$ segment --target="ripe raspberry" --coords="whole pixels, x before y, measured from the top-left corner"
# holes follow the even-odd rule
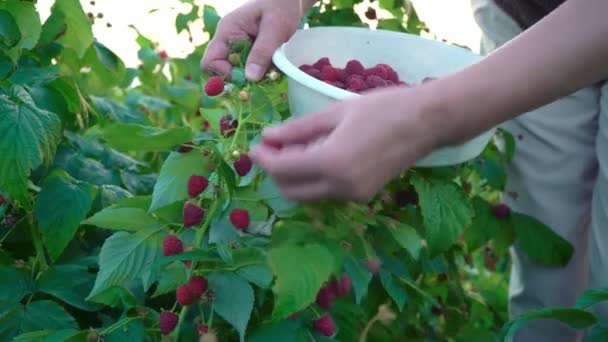
[[[168,53],[164,50],[160,51],[159,50],[158,54],[161,59],[167,59],[168,57]]]
[[[238,126],[238,120],[234,119],[234,121],[231,115],[224,115],[220,120],[220,131],[223,137],[229,137],[233,135],[236,130]]]
[[[324,58],[320,58],[317,62],[316,61],[313,65],[314,68],[320,70],[325,66],[331,66],[331,64],[329,58],[325,57],[322,57]]]
[[[207,188],[209,183],[207,178],[203,176],[193,175],[189,178],[188,185],[188,193],[190,197],[196,197],[205,191],[206,187]]]
[[[239,159],[233,162],[233,165],[235,170],[238,175],[242,177],[246,175],[251,171],[253,164],[252,160],[250,158],[247,154],[240,154]]]
[[[183,252],[183,244],[182,242],[177,236],[173,235],[168,235],[163,241],[163,255],[165,256],[169,256],[179,254]]]
[[[313,68],[306,71],[305,72],[309,75],[317,79],[321,79],[321,71],[315,68]]]
[[[345,89],[345,84],[343,82],[337,81],[332,81],[334,82],[328,81],[324,81],[327,83],[333,86],[341,89]]]
[[[246,230],[249,226],[250,222],[250,218],[249,213],[247,210],[243,209],[233,209],[230,214],[229,218],[234,227],[240,230]]]
[[[365,261],[365,266],[369,272],[373,274],[374,275],[378,273],[380,269],[381,265],[381,261],[378,259],[377,258],[373,258]]]
[[[387,77],[383,79],[389,80],[393,82],[397,82],[399,81],[399,77],[397,73],[392,67],[387,64],[379,64],[375,66],[377,70],[383,70],[379,72],[382,74],[377,76],[381,76],[385,73],[386,73]]]
[[[374,75],[369,75],[371,76],[367,76],[366,81],[365,79],[366,85],[370,88],[379,88],[386,87],[387,85],[386,81],[378,76]]]
[[[335,324],[331,316],[327,314],[326,314],[314,321],[314,326],[316,330],[317,330],[324,335],[328,337],[330,337],[334,335],[335,331]]]
[[[315,69],[312,65],[306,64],[302,64],[304,65],[299,66],[299,69],[302,71],[307,72],[308,70]]]
[[[333,286],[329,285],[321,288],[317,294],[316,299],[316,303],[321,307],[327,310],[329,310],[333,305],[333,303],[335,299],[335,295],[333,291],[332,292],[332,287]]]
[[[366,18],[370,20],[377,20],[377,15],[376,10],[370,7],[365,13]]]
[[[345,69],[348,75],[361,75],[365,72],[365,68],[360,61],[356,60],[350,60],[347,64]]]
[[[180,305],[184,306],[192,304],[193,300],[193,297],[189,289],[186,285],[180,285],[176,290],[176,298]]]
[[[363,78],[357,75],[353,75],[348,78],[346,82],[346,87],[349,91],[357,93],[365,90],[368,88],[367,85],[363,79]]]
[[[337,294],[340,298],[341,297],[349,293],[352,289],[352,284],[350,279],[347,274],[342,274],[341,278],[338,284],[337,290]]]
[[[200,298],[202,294],[206,292],[208,288],[208,282],[204,277],[200,276],[194,276],[192,277],[191,277],[187,285],[188,288],[193,297],[198,298]]]
[[[191,141],[185,143],[178,148],[178,152],[181,153],[186,153],[190,152],[193,148],[193,146],[192,148],[193,142]]]
[[[171,333],[175,328],[178,325],[179,319],[178,315],[172,312],[164,311],[160,313],[159,318],[159,323],[161,332],[163,335],[167,335]]]
[[[331,82],[338,81],[340,77],[340,71],[332,66],[326,65],[321,70],[321,74],[320,76],[323,81],[329,81]]]
[[[384,80],[387,80],[389,76],[388,71],[384,68],[376,66],[373,67],[365,70],[364,75],[362,75],[366,78],[373,75],[377,76]]]
[[[499,219],[505,219],[509,216],[511,211],[509,207],[505,204],[497,204],[497,205],[493,207],[492,211],[494,216]]]
[[[201,208],[195,204],[191,202],[186,202],[183,209],[183,223],[185,227],[191,227],[200,224],[203,220],[205,215],[205,211]]]
[[[224,88],[224,81],[218,76],[214,76],[210,78],[209,79],[205,85],[205,93],[209,96],[215,96],[219,95],[223,92]]]
[[[338,81],[343,82],[345,82],[347,78],[349,75],[346,71],[345,69],[337,69],[338,71]]]
[[[199,325],[197,328],[197,332],[198,336],[202,336],[203,334],[207,334],[209,330],[208,331],[208,326],[204,325]]]

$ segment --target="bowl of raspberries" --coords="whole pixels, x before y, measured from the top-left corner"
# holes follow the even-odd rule
[[[406,33],[353,27],[316,27],[298,30],[291,39],[276,50],[273,56],[273,64],[287,76],[289,105],[293,116],[298,116],[319,111],[333,102],[355,97],[376,89],[388,87],[414,87],[460,70],[480,60],[480,56],[465,49],[437,41]],[[489,142],[495,132],[494,128],[462,144],[436,150],[422,160],[418,161],[417,166],[425,166],[432,167],[459,164],[477,157]]]

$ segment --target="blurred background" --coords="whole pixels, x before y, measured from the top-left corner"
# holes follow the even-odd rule
[[[189,13],[190,5],[182,3],[178,0],[81,0],[84,10],[95,17],[94,34],[99,40],[120,56],[127,66],[134,66],[138,64],[137,52],[139,48],[135,41],[136,33],[129,25],[135,26],[143,35],[160,44],[159,49],[164,50],[171,56],[182,57],[192,51],[193,44],[189,41],[190,37],[185,31],[178,35],[174,25],[176,17],[179,13]],[[412,0],[421,20],[426,22],[434,35],[449,42],[465,46],[476,52],[478,52],[479,30],[473,19],[469,0]],[[218,12],[222,16],[247,1],[245,0],[199,0],[194,3],[214,6]],[[202,33],[202,19],[191,25],[193,43],[200,44],[208,38]],[[39,0],[37,5],[43,21],[48,17],[53,0]],[[358,7],[363,12],[371,5],[366,1]],[[382,12],[378,11],[379,17],[382,17]]]

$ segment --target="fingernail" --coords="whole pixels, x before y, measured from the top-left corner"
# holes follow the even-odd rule
[[[264,75],[264,70],[260,65],[253,63],[249,63],[251,64],[247,64],[245,72],[246,77],[250,80],[255,81],[257,81],[261,79]]]

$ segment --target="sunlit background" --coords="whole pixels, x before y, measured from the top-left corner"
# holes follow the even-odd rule
[[[189,42],[189,36],[185,31],[178,35],[174,25],[177,14],[181,12],[185,13],[189,12],[189,5],[184,4],[177,0],[81,0],[85,12],[95,14],[94,36],[120,56],[128,66],[136,66],[138,62],[137,57],[138,46],[135,41],[136,32],[128,26],[133,25],[139,29],[142,34],[160,44],[160,48],[166,50],[169,55],[178,57],[187,55],[192,49],[193,44]],[[432,31],[438,38],[469,47],[474,51],[478,51],[479,31],[472,17],[469,0],[413,0],[413,4],[422,20],[426,22]],[[198,0],[199,5],[208,4],[214,6],[221,16],[242,4],[246,0]],[[192,24],[193,43],[200,43],[208,38],[202,33],[202,19]],[[37,5],[44,21],[50,13],[50,7],[54,0],[39,0]]]

